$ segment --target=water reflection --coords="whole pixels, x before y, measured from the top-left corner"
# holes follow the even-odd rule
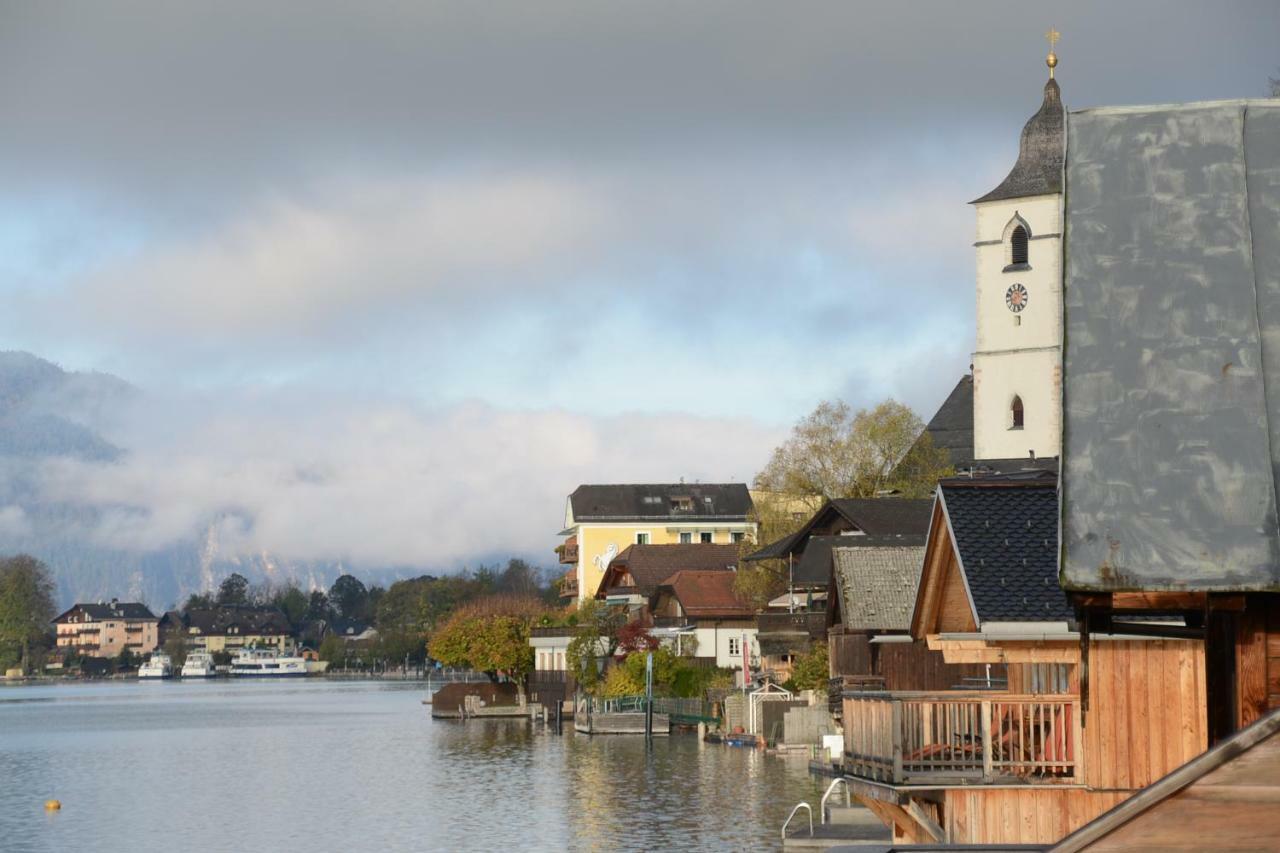
[[[755,751],[703,745],[690,735],[656,739],[648,750],[642,738],[557,735],[518,721],[432,722],[418,685],[310,682],[96,684],[0,688],[0,846],[7,850],[84,849],[88,838],[93,849],[171,850],[177,845],[196,850],[493,850],[711,850],[775,848],[778,827],[795,801],[820,797],[820,783],[808,777],[804,761],[766,756]],[[41,804],[54,796],[64,802],[63,812],[46,816]]]

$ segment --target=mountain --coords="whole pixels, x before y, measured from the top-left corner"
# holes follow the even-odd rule
[[[111,374],[69,371],[26,352],[0,352],[0,553],[28,552],[48,564],[58,586],[59,604],[114,598],[144,601],[157,611],[179,602],[192,592],[213,590],[229,573],[238,572],[253,582],[294,580],[305,589],[327,587],[348,568],[339,562],[291,561],[271,554],[243,555],[226,553],[219,536],[219,519],[211,517],[205,530],[178,544],[145,553],[116,549],[92,541],[88,532],[111,506],[59,503],[42,495],[43,467],[60,459],[77,459],[108,465],[128,455],[129,448],[115,446],[99,429],[140,393],[135,387]],[[361,571],[368,579],[401,576],[402,570]]]

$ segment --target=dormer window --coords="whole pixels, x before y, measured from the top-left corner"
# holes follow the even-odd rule
[[[694,507],[693,497],[673,497],[671,500],[671,507],[673,511],[680,512],[691,512]]]
[[[1023,429],[1024,425],[1024,410],[1023,403],[1020,396],[1015,395],[1012,401],[1010,409],[1011,419],[1011,424],[1010,429]]]

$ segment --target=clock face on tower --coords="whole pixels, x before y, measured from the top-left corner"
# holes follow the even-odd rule
[[[1025,287],[1019,283],[1015,283],[1009,287],[1006,293],[1006,305],[1009,310],[1015,313],[1019,313],[1026,307],[1029,297],[1029,295]]]

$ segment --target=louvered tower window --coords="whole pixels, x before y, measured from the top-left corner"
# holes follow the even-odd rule
[[[1020,396],[1014,396],[1011,406],[1011,429],[1022,429],[1024,425],[1024,410],[1023,403]]]
[[[1011,264],[1018,265],[1024,265],[1028,263],[1028,234],[1026,230],[1022,225],[1015,227],[1011,235]]]

